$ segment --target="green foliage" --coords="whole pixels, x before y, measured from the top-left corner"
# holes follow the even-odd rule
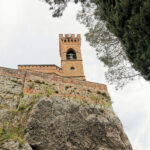
[[[62,0],[52,0],[54,1],[49,0],[45,0],[49,5],[50,3],[50,10],[53,10],[53,15],[52,13],[53,17],[58,17],[62,16],[63,12],[67,6],[67,3],[71,1],[72,2],[71,0],[66,0],[68,1],[64,0],[66,1]],[[74,0],[74,3],[82,2],[82,3],[86,0]]]
[[[50,88],[46,88],[45,91],[46,92],[46,96],[50,97],[48,96],[52,95],[52,92]]]
[[[93,100],[96,104],[100,104],[102,99],[101,98],[99,95],[91,95],[90,99]]]
[[[20,145],[21,144],[23,143],[23,140],[15,134],[11,133],[6,133],[8,134],[3,134],[0,138],[0,142],[10,139],[13,139],[19,141]]]
[[[0,144],[9,139],[14,139],[12,140],[18,141],[20,146],[24,143],[23,136],[24,138],[24,127],[20,124],[14,126],[12,122],[5,122],[3,123],[3,127],[4,128],[0,129],[1,133],[0,131]]]
[[[23,103],[19,105],[17,109],[17,111],[21,111],[27,108],[29,106],[25,103]]]
[[[12,109],[6,106],[0,105],[0,109],[1,108],[7,109],[10,113],[13,113],[14,117],[17,121],[15,121],[15,125],[13,118],[11,121],[11,119],[6,122],[3,122],[2,128],[0,128],[0,145],[7,140],[12,139],[19,142],[19,147],[20,149],[23,145],[24,141],[25,130],[27,122],[31,109],[34,105],[39,99],[39,95],[19,95],[22,97],[18,97],[17,104],[17,109]],[[30,101],[27,101],[26,97],[29,96],[30,96]]]
[[[3,132],[3,129],[0,129],[0,134],[4,133]]]
[[[103,108],[107,108],[106,109],[111,107],[112,106],[112,102],[111,101],[101,100],[100,104],[101,104]]]
[[[110,100],[110,97],[106,95],[105,93],[101,93],[101,96],[100,95],[98,96],[98,95],[91,95],[90,99],[91,98],[91,100],[95,101],[97,104],[101,105],[102,108],[106,108],[107,109],[107,108],[110,108],[112,106],[112,101]],[[101,98],[104,97],[104,99]],[[101,96],[103,96],[101,97]]]
[[[104,99],[108,100],[112,100],[110,98],[110,96],[109,96],[104,92],[99,91],[95,92],[99,95],[101,95]]]
[[[146,80],[150,80],[150,37],[150,29],[149,25],[150,19],[150,4],[149,0],[139,0],[141,1],[133,0],[120,0],[122,1],[114,0],[109,0],[105,1],[101,0],[95,0],[95,3],[98,7],[97,11],[98,11],[96,15],[101,16],[101,19],[105,20],[107,25],[108,29],[118,37],[124,46],[126,50],[127,51],[125,51],[130,61],[134,64],[133,66],[136,70],[140,71],[143,76]]]
[[[94,100],[98,101],[100,98],[100,97],[96,95],[92,95],[90,98],[93,100]]]

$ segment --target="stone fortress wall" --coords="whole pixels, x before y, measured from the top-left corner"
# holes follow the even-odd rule
[[[92,100],[92,97],[95,97],[99,95],[100,94],[104,93],[107,95],[108,95],[107,86],[103,84],[96,83],[85,81],[58,76],[55,74],[51,74],[51,75],[34,71],[15,70],[15,69],[4,68],[0,67],[0,78],[6,77],[11,79],[12,82],[18,83],[22,85],[22,89],[23,93],[28,94],[37,94],[35,95],[41,94],[46,91],[48,90],[53,93],[53,95],[59,96],[60,97],[64,97],[75,98],[85,100]]]

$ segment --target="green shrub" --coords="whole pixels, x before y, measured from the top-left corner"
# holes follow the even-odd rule
[[[99,103],[100,101],[100,97],[96,95],[92,95],[90,98],[95,101],[97,102],[95,103]]]
[[[52,93],[51,89],[47,88],[46,89],[46,95],[48,96],[52,95]]]
[[[26,109],[28,106],[28,105],[24,99],[19,99],[21,100],[18,100],[17,104],[18,102],[18,106],[17,111],[21,111]]]
[[[110,108],[112,106],[112,102],[111,101],[101,100],[101,105],[105,108]]]
[[[20,105],[19,105],[17,110],[20,111],[26,109],[26,105],[22,104]]]

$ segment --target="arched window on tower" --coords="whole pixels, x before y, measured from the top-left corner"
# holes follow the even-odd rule
[[[69,49],[67,52],[66,56],[67,60],[73,60],[77,59],[77,57],[75,51],[73,49]]]

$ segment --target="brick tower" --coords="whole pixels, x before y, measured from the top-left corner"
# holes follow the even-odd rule
[[[81,37],[79,33],[75,38],[75,36],[74,34],[68,35],[70,34],[65,34],[65,38],[61,33],[59,36],[60,53],[61,59],[62,76],[72,78],[76,78],[81,80],[85,80],[85,78],[83,68],[81,52]]]

